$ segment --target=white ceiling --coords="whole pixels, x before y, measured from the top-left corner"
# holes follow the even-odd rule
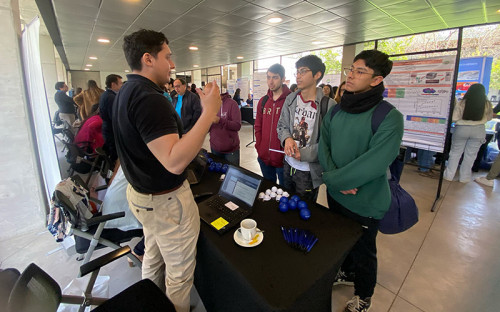
[[[48,29],[55,42],[61,43],[70,70],[81,70],[89,63],[93,64],[92,70],[109,71],[123,71],[128,68],[122,50],[123,37],[142,28],[163,31],[169,40],[178,71],[191,70],[195,64],[202,68],[316,49],[455,27],[500,22],[500,4],[498,0],[312,0],[305,1],[298,0],[30,0],[37,3],[47,24],[49,18],[59,31]],[[267,19],[278,16],[284,20],[278,24],[270,24]],[[96,42],[99,37],[107,38],[112,42],[105,44]],[[190,44],[199,47],[199,51],[189,51]],[[98,56],[96,61],[89,60],[89,56]],[[237,60],[236,56],[244,56],[244,60]],[[323,42],[313,46],[312,41]]]

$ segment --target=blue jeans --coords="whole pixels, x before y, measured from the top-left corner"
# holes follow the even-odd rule
[[[235,165],[238,166],[240,165],[240,153],[239,149],[232,153],[224,153],[218,152],[212,149],[211,148],[211,153],[219,157],[224,159],[230,163]]]
[[[419,168],[417,169],[421,172],[429,172],[433,162],[433,156],[435,153],[434,151],[419,149],[418,148],[417,155]]]
[[[256,160],[258,160],[262,173],[263,177],[267,180],[271,181],[276,184],[276,177],[278,177],[279,183],[280,185],[284,185],[283,167],[280,168],[267,165],[259,158]]]

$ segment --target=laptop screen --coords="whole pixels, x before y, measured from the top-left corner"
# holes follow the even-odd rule
[[[225,194],[238,199],[245,203],[249,206],[253,206],[253,204],[260,186],[261,179],[251,176],[240,170],[232,166],[229,166],[228,170],[220,191]]]

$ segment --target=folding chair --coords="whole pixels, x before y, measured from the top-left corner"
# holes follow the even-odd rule
[[[80,267],[80,275],[83,276],[92,273],[83,296],[63,295],[60,287],[55,280],[35,264],[31,263],[24,271],[14,285],[10,294],[6,309],[1,311],[14,312],[56,312],[61,303],[80,305],[79,312],[84,311],[87,306],[103,305],[93,310],[98,312],[109,311],[132,312],[160,311],[175,312],[174,306],[162,291],[150,280],[141,280],[110,299],[92,297],[92,290],[101,267],[121,257],[130,253],[130,248],[126,246],[102,256]]]
[[[76,250],[80,255],[77,260],[84,259],[83,264],[89,262],[94,250],[100,248],[109,247],[115,249],[122,248],[119,244],[130,241],[134,237],[143,237],[143,229],[137,230],[122,231],[118,229],[104,229],[106,222],[118,218],[125,216],[125,212],[119,212],[106,215],[95,215],[89,219],[85,219],[85,222],[88,227],[86,231],[82,230],[80,222],[80,215],[78,210],[62,192],[56,190],[54,193],[54,198],[57,202],[73,227],[73,233],[75,237],[75,244]],[[80,176],[76,175],[71,178],[73,182],[89,191],[87,184],[83,182]],[[134,264],[140,268],[142,263],[132,254],[126,255],[131,259]],[[100,204],[99,200],[91,198],[89,199]]]

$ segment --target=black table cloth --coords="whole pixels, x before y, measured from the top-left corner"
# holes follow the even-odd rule
[[[308,203],[312,215],[310,220],[306,221],[300,219],[298,210],[283,213],[278,210],[278,203],[274,200],[266,202],[257,199],[254,205],[252,214],[248,217],[256,220],[259,229],[265,231],[262,243],[256,247],[246,248],[237,245],[233,238],[235,228],[223,235],[219,235],[209,226],[202,221],[198,244],[197,263],[194,283],[207,311],[331,311],[331,294],[334,278],[343,260],[361,234],[361,225],[342,216],[331,212],[326,208],[316,204]],[[281,226],[305,229],[315,234],[319,240],[309,253],[305,254],[287,245],[281,232]],[[217,193],[221,183],[219,180],[220,174],[206,171],[200,184],[191,186],[194,195],[208,192]],[[274,186],[270,181],[264,180],[260,192]]]

